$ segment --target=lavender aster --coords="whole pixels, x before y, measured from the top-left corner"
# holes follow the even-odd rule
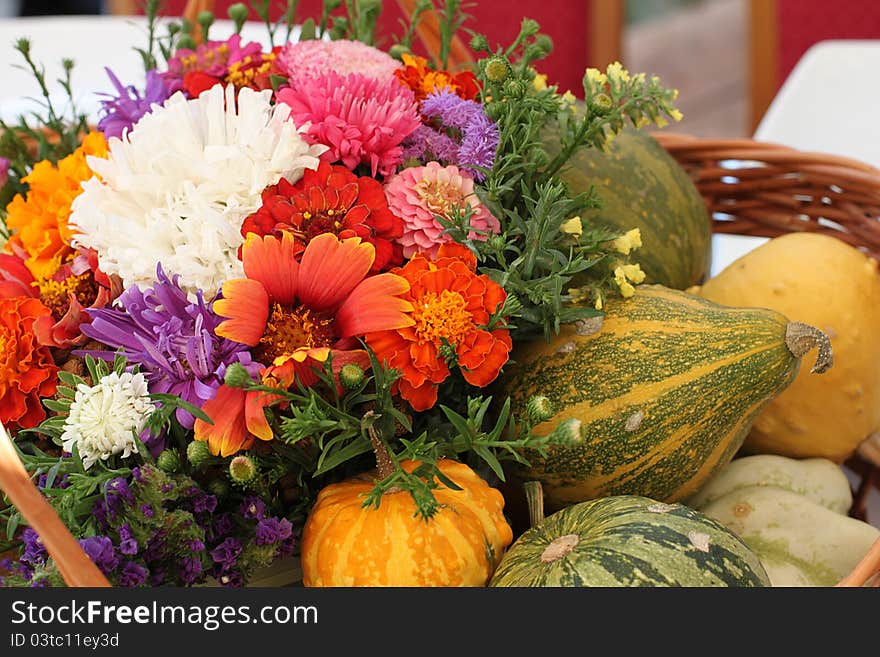
[[[85,335],[120,351],[130,364],[137,364],[145,375],[151,392],[173,394],[198,407],[213,398],[223,379],[227,366],[235,362],[243,364],[255,377],[259,366],[252,362],[247,346],[215,335],[215,329],[222,319],[212,311],[200,291],[196,295],[196,301],[192,302],[178,284],[178,276],[169,279],[159,264],[157,268],[157,281],[152,288],[142,291],[136,286],[127,289],[118,300],[122,308],[89,309],[92,323],[81,327]],[[183,409],[177,409],[176,416],[183,427],[192,429],[195,417]],[[114,358],[114,351],[97,351],[90,354],[110,360]]]
[[[466,169],[477,181],[482,180],[486,177],[480,169],[492,169],[500,138],[498,127],[485,113],[481,105],[474,101],[465,99],[446,89],[429,94],[421,103],[420,110],[422,116],[438,127],[422,126],[413,133],[404,144],[404,156],[426,160],[432,158],[449,165],[456,165]],[[453,131],[461,137],[458,142],[446,131]]]
[[[101,117],[98,123],[98,128],[108,139],[112,137],[121,138],[146,114],[152,111],[153,105],[162,105],[173,93],[181,88],[179,81],[164,78],[153,69],[146,74],[146,86],[142,96],[134,86],[123,86],[111,69],[105,67],[106,72],[118,94],[115,98],[112,94],[101,94],[109,97],[105,100],[101,100]]]

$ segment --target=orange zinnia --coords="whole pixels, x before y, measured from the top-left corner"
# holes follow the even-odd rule
[[[242,260],[246,278],[230,280],[223,284],[222,297],[213,303],[213,311],[227,319],[217,327],[215,334],[253,347],[254,359],[266,366],[261,373],[266,384],[288,387],[297,381],[304,386],[311,386],[318,380],[313,368],[319,367],[331,357],[334,372],[351,361],[368,368],[369,359],[365,351],[358,348],[357,338],[369,332],[402,328],[413,324],[411,304],[401,298],[409,289],[409,283],[400,276],[388,273],[367,277],[375,257],[375,247],[357,237],[340,240],[333,234],[322,234],[311,239],[297,262],[298,245],[292,233],[284,232],[281,238],[248,234],[242,252]],[[272,439],[272,433],[262,412],[273,396],[260,393],[247,393],[222,386],[214,400],[206,403],[202,410],[215,421],[213,425],[196,421],[196,439],[208,441],[213,453],[230,454],[252,444],[254,435],[263,440]]]
[[[7,207],[6,223],[12,234],[7,245],[7,251],[27,254],[25,264],[37,281],[50,279],[65,260],[73,256],[73,250],[70,245],[72,234],[68,222],[73,201],[82,191],[82,183],[94,176],[86,161],[86,155],[105,157],[107,153],[107,144],[101,132],[93,132],[86,136],[81,146],[70,155],[60,160],[56,166],[45,160],[37,163],[29,175],[22,180],[30,185],[26,197],[17,194]]]
[[[456,74],[441,70],[435,70],[428,67],[428,62],[425,58],[408,54],[402,54],[402,60],[405,66],[394,71],[395,75],[401,83],[410,88],[415,94],[416,100],[421,101],[427,96],[436,91],[448,90],[466,100],[474,100],[479,93],[479,87],[477,79],[473,73],[467,70]]]
[[[506,296],[504,289],[485,275],[476,275],[476,258],[466,247],[456,243],[448,243],[440,246],[436,262],[418,253],[403,267],[395,271],[410,282],[410,292],[403,297],[412,303],[414,324],[403,328],[372,333],[365,338],[379,359],[402,373],[397,389],[416,411],[428,410],[436,403],[438,385],[450,375],[449,361],[456,362],[465,380],[475,386],[485,387],[496,378],[508,358],[512,343],[507,329],[492,329],[488,326],[491,315],[504,303]]]
[[[38,425],[45,417],[41,399],[52,395],[56,392],[57,382],[56,375],[58,371],[49,348],[39,344],[33,330],[35,321],[50,315],[50,311],[37,299],[22,296],[0,299],[0,422],[13,431]]]

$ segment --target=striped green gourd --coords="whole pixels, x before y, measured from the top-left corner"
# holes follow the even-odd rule
[[[789,385],[798,371],[801,356],[817,345],[820,353],[814,371],[822,371],[831,365],[830,341],[819,331],[770,310],[722,306],[681,291],[654,285],[638,287],[634,297],[609,301],[604,317],[565,327],[550,341],[541,338],[517,348],[503,382],[504,391],[511,396],[513,408],[524,408],[532,395],[549,399],[552,416],[532,429],[539,436],[562,430],[570,435],[571,444],[553,446],[545,456],[528,453],[529,467],[513,466],[509,475],[516,481],[538,480],[543,484],[550,512],[574,503],[608,495],[641,495],[665,502],[683,500],[735,456],[760,408]]]
[[[641,496],[612,496],[572,505],[538,522],[520,536],[505,554],[489,583],[490,587],[762,587],[771,584],[760,561],[742,540],[720,523],[682,504],[669,505]]]

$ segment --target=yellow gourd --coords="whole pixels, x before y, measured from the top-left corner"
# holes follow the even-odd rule
[[[745,254],[703,285],[687,290],[715,302],[730,306],[767,308],[778,311],[790,319],[817,327],[831,338],[835,365],[822,376],[811,376],[807,368],[801,368],[796,380],[761,411],[744,443],[744,453],[767,453],[793,457],[823,457],[839,463],[849,457],[866,437],[880,426],[880,278],[877,261],[836,238],[814,233],[791,233],[773,239]]]

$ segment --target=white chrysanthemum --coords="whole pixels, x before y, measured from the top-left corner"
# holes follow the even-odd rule
[[[307,168],[317,168],[319,156],[327,147],[308,144],[290,120],[288,105],[271,105],[271,91],[240,90],[236,98],[233,87],[216,86],[189,101],[179,92],[141,119],[123,139],[110,138],[108,159],[89,158],[88,164],[98,176],[87,181],[73,205],[70,224],[78,233],[73,242],[97,250],[101,270],[108,274],[119,274],[127,288],[135,284],[143,288],[153,285],[158,262],[169,273],[179,274],[181,285],[190,292],[200,289],[212,296],[226,280],[244,275],[237,253],[243,241],[240,231],[243,220],[260,206],[262,189],[284,178],[295,183]]]
[[[140,433],[155,407],[150,398],[144,374],[118,373],[114,372],[105,376],[94,386],[79,384],[67,418],[61,438],[64,450],[72,452],[75,445],[86,469],[99,459],[107,460],[111,455],[121,454],[124,458],[138,451],[134,438],[135,433]]]

